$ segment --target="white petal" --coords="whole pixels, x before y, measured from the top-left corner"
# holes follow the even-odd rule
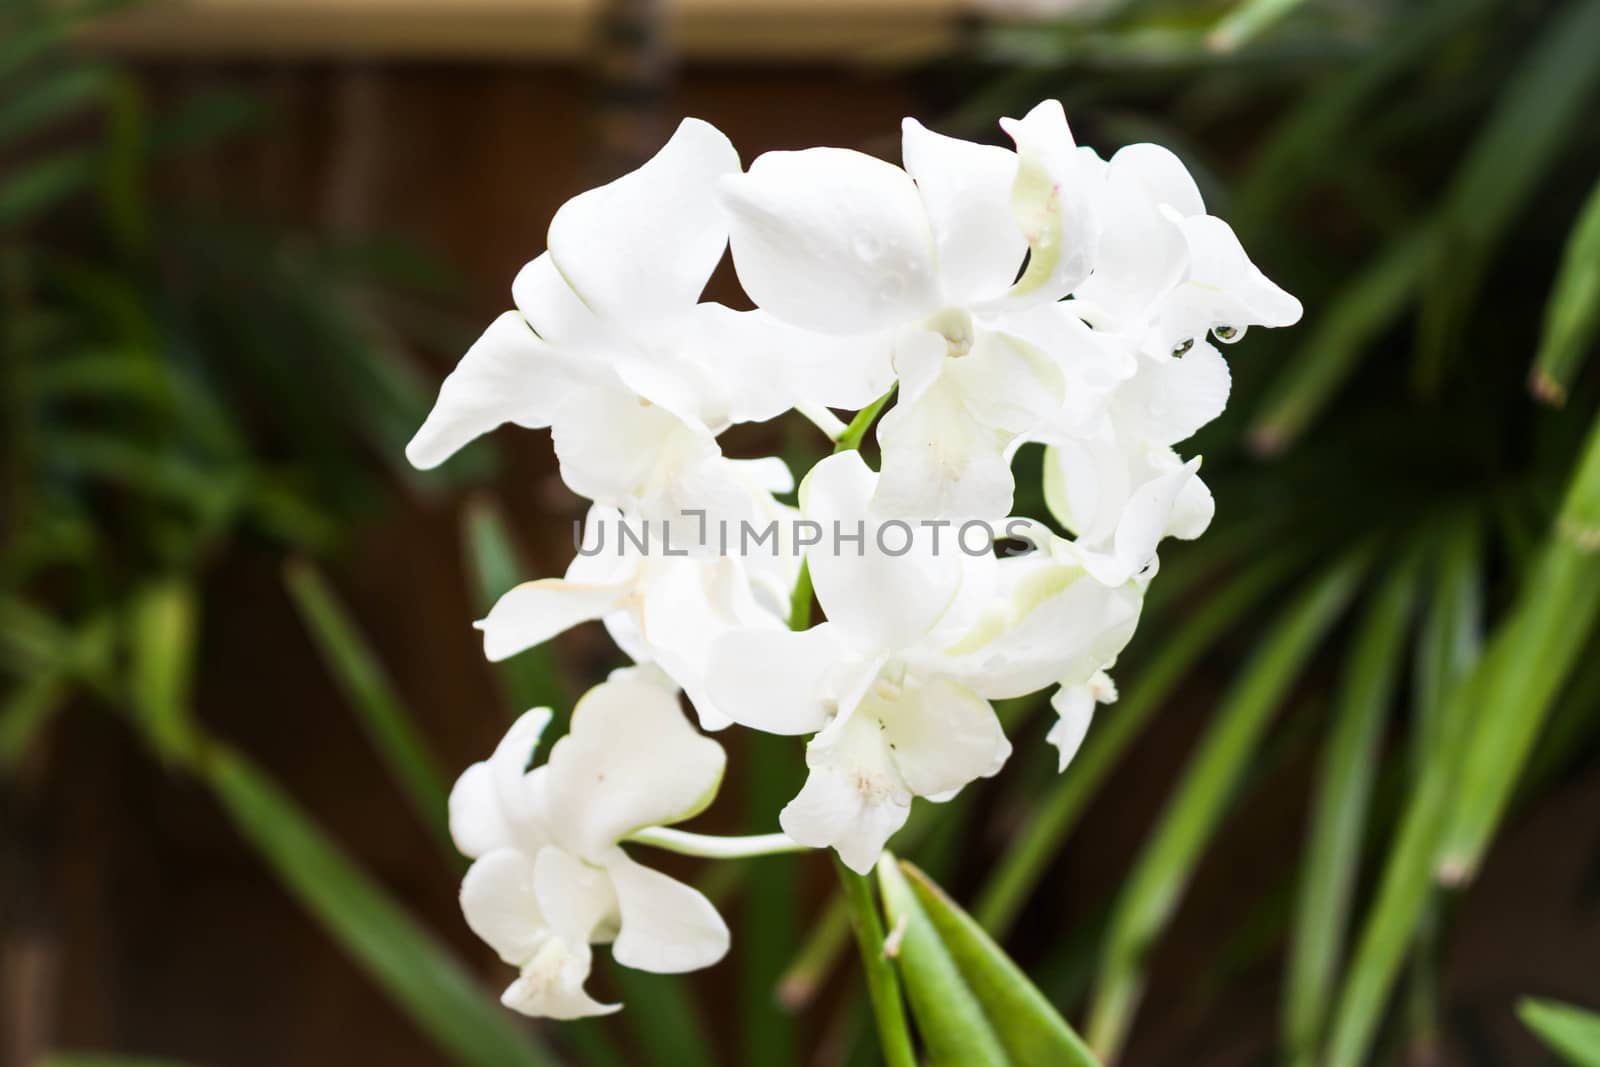
[[[620,928],[612,948],[613,957],[624,966],[655,973],[680,973],[708,967],[722,958],[729,948],[729,930],[711,902],[695,888],[637,863],[618,850],[607,866],[618,901]]]
[[[469,858],[480,857],[493,850],[512,846],[517,842],[515,833],[501,812],[495,795],[492,772],[486,762],[471,764],[459,777],[451,790],[448,803],[450,833],[457,849]]]
[[[736,271],[747,294],[763,309],[795,325],[828,333],[844,334],[883,330],[932,312],[937,304],[933,237],[922,202],[910,177],[893,165],[852,150],[814,148],[796,152],[769,152],[756,159],[746,174],[726,177],[721,184],[731,215],[731,245]]]
[[[507,312],[498,317],[464,355],[457,367],[443,381],[436,404],[405,450],[408,460],[421,470],[435,467],[473,439],[508,422],[532,429],[547,427],[577,381],[572,365],[534,335],[518,312]]]
[[[536,849],[543,842],[543,832],[525,772],[551,715],[550,708],[537,708],[524,713],[512,724],[488,760],[472,764],[457,780],[448,799],[449,827],[456,846],[465,855],[474,859],[494,850],[509,847]]]
[[[1182,282],[1189,265],[1188,245],[1178,223],[1172,219],[1138,186],[1116,180],[1113,160],[1111,177],[1099,196],[1101,223],[1093,274],[1078,287],[1074,296],[1099,308],[1115,322],[1126,327],[1140,326],[1148,319],[1153,305]]]
[[[733,422],[764,421],[799,405],[857,410],[883,394],[895,380],[890,361],[892,335],[887,332],[845,336],[822,333],[795,326],[761,310],[739,312],[711,302],[697,306],[690,327],[694,346],[709,375],[728,391],[728,419]]]
[[[1058,772],[1064,771],[1079,750],[1092,720],[1095,701],[1088,685],[1062,686],[1051,698],[1051,705],[1059,717],[1047,735],[1046,740],[1058,749]]]
[[[1012,749],[990,704],[968,688],[945,678],[917,679],[914,675],[896,692],[875,691],[855,712],[856,717],[875,716],[882,725],[892,759],[908,789],[915,795],[947,798],[972,781],[998,773]]]
[[[569,200],[553,217],[548,234],[549,254],[555,266],[588,307],[604,318],[640,321],[681,312],[695,304],[727,243],[725,217],[714,192],[717,177],[738,172],[738,155],[726,137],[704,121],[686,118],[665,146],[639,169]]]
[[[1066,441],[1046,449],[1044,465],[1044,490],[1046,503],[1052,515],[1087,545],[1097,545],[1109,541],[1121,519],[1124,505],[1131,491],[1127,458],[1114,441]]]
[[[1202,535],[1208,527],[1214,515],[1215,505],[1211,491],[1197,475],[1187,481],[1179,492],[1169,519],[1167,534],[1183,540],[1193,540]]]
[[[935,623],[957,593],[961,578],[960,558],[957,553],[935,552],[929,530],[910,520],[881,521],[869,508],[877,479],[856,451],[825,458],[812,469],[801,486],[801,504],[807,518],[821,525],[823,541],[808,553],[810,572],[819,602],[828,616],[859,645],[863,655],[912,642]]]
[[[1077,287],[1090,274],[1097,237],[1095,194],[1100,172],[1093,159],[1076,148],[1060,102],[1052,100],[1037,105],[1022,120],[1006,119],[1000,124],[1016,143],[1019,164],[1012,196],[1014,219],[1026,238],[1031,252],[1027,267],[1011,293],[1013,297],[1046,302],[1057,300]]]
[[[1108,182],[1135,186],[1152,204],[1168,206],[1181,217],[1203,215],[1205,210],[1202,195],[1187,168],[1175,154],[1163,146],[1147,143],[1135,143],[1119,149],[1108,162]]]
[[[977,144],[931,132],[909,117],[902,122],[904,167],[916,182],[933,230],[941,289],[947,303],[962,305],[1000,295],[1013,283],[1028,247],[1011,211],[1011,191],[1018,165],[1016,153],[998,147]]]
[[[526,1015],[566,1020],[610,1014],[620,1010],[621,1004],[600,1004],[581,988],[591,969],[592,953],[587,943],[571,943],[556,937],[550,937],[543,942],[535,956],[523,967],[522,974],[504,992],[500,1001],[507,1007]]]
[[[1180,467],[1140,485],[1131,493],[1116,531],[1114,542],[1115,555],[1120,565],[1120,571],[1111,580],[1124,581],[1143,568],[1155,554],[1159,541],[1168,534],[1178,499],[1184,487],[1193,480],[1200,461],[1195,459]]]
[[[636,677],[616,676],[589,691],[576,705],[569,734],[553,746],[547,766],[546,800],[552,832],[560,843],[581,858],[596,862],[610,847],[638,829],[681,821],[703,810],[713,798],[721,780],[726,758],[720,745],[694,730],[679,707],[676,693]]]
[[[911,798],[892,763],[886,741],[876,721],[849,716],[816,737],[807,747],[808,778],[800,793],[780,812],[780,826],[794,841],[815,848],[834,847],[845,865],[860,874],[869,874],[889,838],[903,825],[909,813]]]
[[[908,519],[914,523],[922,519],[961,521],[973,518],[993,519],[1010,512],[1014,487],[1008,450],[1017,435],[979,422],[967,409],[958,379],[946,372],[917,398],[896,404],[879,423],[877,434],[882,453],[882,473],[872,505],[883,515]]]
[[[549,846],[540,850],[534,860],[534,887],[540,909],[550,930],[565,941],[574,944],[602,940],[612,935],[617,927],[618,904],[607,869],[588,864],[560,848]]]
[[[623,604],[629,589],[624,585],[576,583],[563,578],[551,578],[522,583],[501,596],[486,617],[473,624],[484,633],[485,656],[492,661],[500,661],[541,643],[581,623],[600,619]]]
[[[715,441],[704,427],[691,426],[665,407],[645,401],[619,383],[612,388],[586,388],[576,402],[557,414],[553,424],[553,438],[564,483],[574,492],[596,502],[628,510],[658,501],[682,470],[720,453]]]
[[[464,877],[460,892],[460,901],[464,917],[475,934],[497,952],[504,962],[519,967],[533,957],[548,932],[535,890],[533,861],[516,849],[504,848],[487,853],[473,863]]]
[[[524,266],[512,282],[512,294],[515,305],[538,336],[550,343],[564,347],[579,346],[598,341],[607,328],[584,303],[556,268],[547,251]]]
[[[990,330],[979,331],[973,349],[965,356],[951,360],[945,374],[960,391],[963,407],[979,424],[1015,435],[1029,432],[1061,406],[1067,386],[1057,362],[1025,339]]]
[[[1226,361],[1215,347],[1202,341],[1197,343],[1183,356],[1162,355],[1141,357],[1139,374],[1124,391],[1128,405],[1127,411],[1137,420],[1130,428],[1140,437],[1156,444],[1169,445],[1184,441],[1223,412],[1231,391],[1231,375]]]
[[[688,693],[704,729],[722,729],[733,721],[711,694],[707,684],[715,647],[724,636],[754,626],[786,634],[784,621],[764,609],[750,587],[749,570],[737,559],[656,558],[649,561],[649,581],[642,591],[642,606],[638,609],[639,637],[649,645],[654,662]]]
[[[739,724],[769,733],[787,735],[814,733],[826,725],[834,672],[847,652],[836,624],[824,623],[802,632],[772,629],[734,631],[722,637],[713,650],[708,677],[708,689],[716,706]]]
[[[1299,301],[1267,278],[1249,259],[1231,228],[1221,219],[1205,215],[1178,220],[1189,248],[1190,267],[1187,281],[1170,296],[1158,337],[1160,347],[1168,349],[1187,340],[1200,340],[1207,330],[1230,326],[1239,336],[1251,324],[1272,327],[1292,325],[1300,319],[1303,310]]]
[[[740,473],[755,489],[772,494],[784,494],[793,492],[796,487],[794,476],[786,462],[776,455],[761,458],[744,460],[732,459],[728,460],[729,465]]]
[[[1079,562],[1060,562],[1044,555],[1001,560],[997,568],[1004,592],[997,595],[994,612],[945,653],[944,668],[987,699],[1001,699],[1025,695],[1066,677],[1084,677],[1116,657],[1134,634],[1142,604],[1142,593],[1133,582],[1112,586],[1087,573]]]

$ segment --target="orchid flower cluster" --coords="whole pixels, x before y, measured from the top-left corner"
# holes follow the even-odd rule
[[[854,871],[867,873],[918,797],[939,803],[1002,768],[1012,749],[990,702],[1054,688],[1052,742],[1065,769],[1099,705],[1117,697],[1107,672],[1134,632],[1162,539],[1200,536],[1214,509],[1194,459],[1174,449],[1224,409],[1231,376],[1213,340],[1234,343],[1251,327],[1294,324],[1301,305],[1253,266],[1227,223],[1207,213],[1194,179],[1171,151],[1137,143],[1105,159],[1074,142],[1060,104],[1050,100],[1002,126],[1015,148],[965,142],[904,121],[903,167],[837,147],[764,153],[745,170],[727,137],[692,118],[642,168],[566,202],[549,225],[548,249],[517,275],[513,301],[450,373],[407,455],[425,469],[501,423],[550,430],[564,484],[591,503],[582,546],[564,577],[527,582],[507,593],[479,623],[489,659],[507,658],[585,621],[599,620],[634,663],[584,695],[545,762],[529,768],[548,710],[529,711],[487,760],[462,774],[449,802],[452,835],[473,862],[460,894],[468,924],[518,972],[503,1001],[524,1014],[569,1018],[614,1011],[583,991],[595,943],[625,966],[670,973],[710,966],[728,949],[728,929],[700,892],[633,859],[630,843],[719,856],[798,847],[831,848]],[[733,725],[804,738],[808,780],[778,817],[783,832],[744,841],[665,830],[708,806],[724,771],[723,747],[704,733]],[[847,445],[893,393],[876,429],[879,470],[852,449],[829,455],[796,484],[783,460],[726,457],[717,438],[731,426],[798,412]],[[1012,517],[1014,454],[1028,442],[1044,446],[1045,502],[1067,537],[1041,521]],[[711,274],[728,251],[753,311],[700,300]],[[791,598],[805,568],[826,621],[791,631]],[[655,525],[659,538],[624,537],[630,524]]]

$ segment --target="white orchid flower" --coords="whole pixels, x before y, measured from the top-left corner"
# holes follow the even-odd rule
[[[1129,355],[1136,371],[1101,394],[1094,422],[1075,415],[1062,421],[1066,431],[1043,430],[1035,436],[1048,443],[1044,464],[1045,500],[1052,514],[1076,535],[1087,566],[1104,581],[1117,585],[1143,570],[1155,556],[1159,542],[1169,536],[1187,540],[1203,534],[1215,510],[1211,494],[1198,475],[1199,457],[1184,461],[1173,448],[1223,411],[1232,385],[1226,362],[1215,348],[1202,340],[1182,356],[1142,353]]]
[[[1051,299],[1071,293],[1078,313],[1098,329],[1139,333],[1144,350],[1165,355],[1203,341],[1209,331],[1225,342],[1238,340],[1249,326],[1288,326],[1300,320],[1301,303],[1265,277],[1247,256],[1230,226],[1206,212],[1201,192],[1181,160],[1166,148],[1151,144],[1127,145],[1104,162],[1092,150],[1076,146],[1059,102],[1045,100],[1021,120],[1003,120],[1002,124],[1016,141],[1022,162],[1017,195],[1018,218],[1038,217],[1034,229],[1069,252],[1051,261]],[[1035,234],[1028,274],[1044,274]]]
[[[894,525],[870,510],[877,479],[855,452],[818,463],[802,486],[802,509],[826,530],[824,545],[808,557],[817,597],[828,620],[804,632],[739,630],[722,638],[712,653],[708,687],[719,708],[742,724],[776,734],[815,734],[807,746],[808,781],[779,817],[787,836],[811,847],[834,847],[847,865],[865,874],[907,816],[913,796],[946,801],[974,779],[997,774],[1011,750],[989,701],[1028,693],[1111,659],[1131,635],[1141,597],[1134,586],[1112,589],[1052,559],[997,560],[963,553],[959,528],[942,528],[942,551],[923,527],[913,540],[894,530],[882,551],[877,533]],[[861,555],[842,540],[835,552],[831,533],[841,528],[848,536],[863,531]]]
[[[798,328],[867,340],[892,357],[901,390],[895,406],[878,427],[884,467],[877,505],[886,514],[934,518],[1000,518],[1009,512],[1011,500],[1010,450],[1023,434],[1062,403],[1066,385],[1055,359],[1007,329],[1007,316],[1063,295],[1059,232],[1035,241],[1030,264],[1054,263],[1041,281],[1033,265],[1019,282],[1017,274],[1031,247],[1012,205],[1014,188],[1027,199],[1028,181],[1015,152],[938,135],[908,118],[903,126],[903,169],[858,152],[829,148],[764,154],[746,172],[721,179],[731,217],[731,245],[736,271],[749,296],[762,308]]]
[[[787,624],[789,596],[800,567],[789,537],[788,520],[792,512],[765,495],[765,518],[781,532],[770,542],[743,555],[707,555],[726,529],[704,531],[707,542],[690,550],[698,523],[691,520],[649,526],[599,506],[591,509],[584,531],[585,545],[562,577],[526,582],[505,593],[476,625],[483,633],[485,654],[492,661],[504,660],[582,623],[602,619],[616,643],[638,663],[654,663],[688,694],[703,727],[717,731],[732,723],[706,692],[705,681],[711,649],[721,635],[737,628],[783,629]],[[634,537],[654,538],[646,551]]]
[[[520,973],[501,996],[505,1005],[524,1014],[566,1019],[611,1013],[622,1006],[597,1002],[583,989],[592,961],[590,945],[611,943],[613,957],[624,966],[659,973],[676,973],[710,966],[726,953],[730,937],[722,919],[700,891],[634,861],[619,845],[635,832],[688,819],[708,806],[722,778],[725,757],[720,745],[694,731],[678,708],[675,691],[651,671],[635,669],[616,673],[577,702],[568,735],[555,743],[545,765],[526,769],[551,713],[541,708],[520,717],[488,760],[470,766],[450,795],[450,829],[459,850],[475,860],[462,882],[461,903],[469,927]]]
[[[806,333],[758,311],[742,312],[698,300],[727,245],[727,227],[714,182],[739,170],[738,156],[726,137],[707,123],[686,119],[659,153],[637,170],[569,201],[556,213],[548,232],[548,251],[527,265],[512,284],[516,309],[498,317],[442,385],[437,404],[408,447],[407,456],[420,468],[436,466],[472,439],[505,423],[552,430],[563,478],[574,491],[600,504],[654,516],[669,515],[697,490],[729,491],[714,480],[726,472],[715,437],[732,423],[770,419],[794,406],[859,408],[884,391],[891,380],[887,359],[849,341]]]

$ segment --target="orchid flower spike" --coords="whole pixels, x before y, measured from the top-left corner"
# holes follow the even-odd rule
[[[695,732],[678,707],[675,689],[654,669],[636,668],[617,672],[584,696],[574,708],[570,732],[553,746],[546,764],[526,769],[551,714],[547,708],[528,712],[513,725],[489,759],[472,765],[460,777],[450,795],[450,830],[459,850],[474,860],[463,881],[460,900],[469,927],[519,973],[501,997],[505,1005],[524,1014],[565,1019],[615,1012],[621,1005],[596,1002],[583,988],[592,964],[591,944],[611,944],[613,957],[624,966],[659,973],[677,973],[708,967],[723,957],[729,945],[728,929],[710,902],[696,889],[634,861],[620,845],[635,832],[688,819],[708,806],[722,778],[725,756],[719,744]]]

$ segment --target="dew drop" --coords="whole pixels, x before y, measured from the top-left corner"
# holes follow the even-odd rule
[[[1172,351],[1173,357],[1181,357],[1191,350],[1194,344],[1194,338],[1191,337],[1184,340],[1175,346]]]
[[[1246,328],[1227,325],[1217,325],[1212,332],[1217,339],[1225,343],[1235,343],[1244,336]]]

